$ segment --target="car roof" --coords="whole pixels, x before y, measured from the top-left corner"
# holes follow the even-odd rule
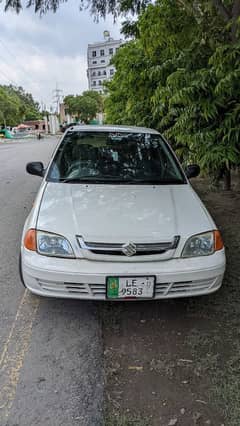
[[[75,125],[67,129],[68,133],[70,131],[76,132],[83,131],[107,132],[119,132],[136,133],[157,134],[159,134],[159,132],[153,129],[142,127],[131,126],[117,125]]]

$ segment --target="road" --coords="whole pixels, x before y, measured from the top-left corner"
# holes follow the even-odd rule
[[[68,426],[72,425],[91,426],[102,425],[103,381],[101,331],[96,305],[88,302],[39,298],[32,295],[21,285],[18,272],[18,257],[22,227],[29,211],[40,183],[40,178],[28,175],[25,171],[25,164],[29,161],[43,161],[46,165],[57,142],[57,138],[50,138],[40,141],[32,140],[0,143],[0,210],[1,214],[0,227],[0,348],[0,426]]]

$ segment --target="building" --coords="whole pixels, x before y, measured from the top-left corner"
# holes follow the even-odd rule
[[[110,64],[111,59],[123,42],[122,40],[114,40],[110,37],[110,33],[106,30],[104,33],[104,41],[91,44],[88,45],[88,49],[87,53],[88,59],[88,68],[87,72],[88,80],[88,84],[89,90],[93,90],[102,93],[104,89],[103,84],[104,82],[109,80],[113,77],[115,70],[114,66]]]
[[[27,127],[32,130],[40,132],[44,132],[48,129],[46,129],[46,125],[45,120],[32,120],[28,121],[24,121],[23,125],[27,128]]]

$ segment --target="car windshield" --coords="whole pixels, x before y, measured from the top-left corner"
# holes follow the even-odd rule
[[[185,183],[185,178],[178,164],[171,151],[160,135],[156,134],[141,133],[82,131],[69,131],[64,138],[57,151],[50,167],[47,179],[49,181],[68,183],[79,183],[83,182],[96,183],[132,183],[181,184]]]

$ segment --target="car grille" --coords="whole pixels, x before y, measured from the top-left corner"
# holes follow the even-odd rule
[[[209,289],[214,285],[215,281],[216,280],[210,279],[206,279],[208,280],[189,281],[166,283],[160,283],[156,284],[155,291],[155,295],[156,297],[161,296],[166,296],[173,295],[171,296],[177,295],[175,296],[187,294],[188,296],[188,293],[196,293],[203,292]]]
[[[95,297],[99,295],[105,295],[105,284],[86,284],[82,283],[62,282],[57,282],[41,280],[37,279],[38,283],[42,289],[47,291],[50,293],[62,293],[73,294],[89,297],[89,296],[94,298]]]
[[[131,254],[126,254],[123,249],[125,243],[116,243],[94,242],[88,242],[84,241],[83,237],[79,236],[77,238],[80,246],[82,250],[86,250],[95,254],[101,255],[130,256],[142,256],[151,255],[162,254],[170,250],[175,250],[179,242],[180,238],[179,236],[175,236],[172,241],[166,242],[142,243],[128,243],[134,246],[135,253]],[[131,253],[131,247],[130,250]]]
[[[37,279],[38,283],[41,288],[50,295],[54,293],[55,295],[59,293],[59,297],[62,295],[67,295],[70,297],[79,297],[89,299],[105,299],[106,288],[105,284],[91,284],[68,282],[57,282],[42,280]],[[155,299],[184,296],[205,293],[213,288],[216,282],[217,278],[213,278],[205,280],[187,281],[181,282],[161,283],[157,283],[155,287]]]

